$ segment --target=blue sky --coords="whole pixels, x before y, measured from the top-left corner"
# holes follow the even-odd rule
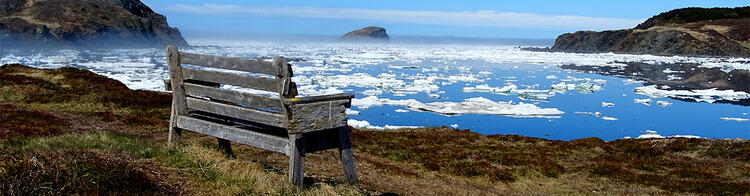
[[[267,0],[245,1],[215,0],[209,1],[187,0],[142,0],[159,13],[166,15],[171,26],[177,27],[188,37],[219,35],[240,36],[245,35],[340,35],[355,29],[371,25],[385,27],[391,36],[441,36],[507,38],[553,38],[562,33],[580,30],[597,30],[631,28],[651,16],[672,9],[686,7],[734,7],[750,5],[749,1],[739,0],[670,0],[666,1],[654,0],[606,1],[600,0],[567,1],[535,0],[513,1],[488,0],[474,1],[447,1],[441,0],[423,1],[401,0],[358,1],[324,0]]]

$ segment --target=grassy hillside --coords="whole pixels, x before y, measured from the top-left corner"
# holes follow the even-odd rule
[[[470,131],[439,127],[385,131],[354,130],[352,135],[361,184],[349,185],[345,183],[335,149],[307,155],[306,172],[306,189],[289,186],[285,174],[288,162],[284,155],[234,143],[236,158],[227,157],[217,150],[215,138],[187,132],[182,144],[172,148],[165,147],[171,97],[168,93],[130,90],[117,81],[82,70],[67,68],[53,70],[37,69],[19,65],[0,66],[0,192],[12,195],[52,195],[78,193],[183,194],[212,195],[260,194],[267,195],[379,195],[389,193],[408,195],[567,194],[670,194],[681,193],[716,194],[750,194],[750,143],[746,140],[668,139],[602,141],[596,137],[570,141],[556,141],[510,135],[481,135]]]
[[[662,13],[653,17],[654,19],[661,20],[683,23],[712,20],[727,19],[731,19],[750,18],[750,5],[745,7],[727,8],[700,8],[694,7],[670,10],[670,11]]]

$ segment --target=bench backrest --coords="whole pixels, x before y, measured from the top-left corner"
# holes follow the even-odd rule
[[[283,57],[275,57],[272,62],[259,59],[249,59],[214,56],[179,52],[175,46],[168,46],[167,53],[173,98],[173,106],[178,115],[185,115],[190,111],[200,111],[278,127],[285,127],[289,117],[288,113],[283,101],[285,99],[294,98],[297,94],[296,84],[290,80],[293,75],[291,67]],[[259,94],[219,88],[220,84],[236,86],[257,90],[278,93],[279,97],[272,97]],[[253,73],[256,75],[248,75],[183,67],[183,64]]]

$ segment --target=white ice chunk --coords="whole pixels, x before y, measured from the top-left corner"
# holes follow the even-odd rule
[[[391,125],[377,126],[371,125],[369,122],[362,120],[349,119],[348,121],[347,119],[347,124],[353,127],[358,128],[372,129],[383,130],[395,129],[408,128],[421,128],[421,126],[395,126]]]
[[[651,98],[640,99],[634,98],[634,103],[638,103],[648,106],[650,106]]]
[[[665,138],[665,137],[657,133],[657,131],[647,130],[646,129],[646,133],[638,136],[637,139],[642,139],[659,138]]]
[[[672,105],[673,103],[667,101],[659,100],[660,101],[656,101],[657,105],[658,105],[662,107],[668,107]]]
[[[347,115],[356,115],[360,114],[360,112],[356,110],[354,110],[347,108],[345,112]]]
[[[366,90],[361,93],[368,96],[375,96],[380,95],[384,92],[380,89],[368,89],[370,90]]]
[[[700,136],[690,135],[673,135],[666,137],[661,135],[657,133],[657,131],[650,130],[646,130],[645,133],[637,137],[637,139],[642,139],[661,138],[701,138]]]
[[[602,103],[602,107],[613,107],[616,105],[614,103],[602,102],[601,105]]]
[[[721,117],[720,119],[727,121],[733,121],[742,122],[750,120],[750,119],[741,118],[733,117]]]
[[[684,99],[690,99],[694,100],[698,102],[705,102],[712,103],[719,100],[733,101],[737,101],[745,99],[750,99],[750,94],[741,91],[727,90],[718,90],[714,88],[710,89],[698,90],[670,90],[658,89],[655,85],[646,86],[640,87],[635,88],[635,93],[645,95],[653,98],[657,98],[666,97]]]
[[[356,98],[352,100],[352,105],[362,109],[364,109],[375,106],[389,105],[404,106],[414,111],[425,111],[447,115],[474,114],[479,114],[502,115],[514,117],[531,117],[554,118],[559,118],[564,112],[554,108],[541,108],[533,104],[520,103],[515,104],[511,101],[505,102],[501,101],[497,102],[481,97],[465,99],[464,102],[439,102],[423,103],[413,99],[401,100],[393,100],[385,98],[378,98],[374,96],[358,99]]]
[[[611,121],[619,120],[617,118],[613,117],[606,116],[602,116],[601,119]]]

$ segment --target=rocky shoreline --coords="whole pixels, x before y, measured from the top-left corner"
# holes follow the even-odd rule
[[[603,53],[610,52],[628,54],[646,54],[666,56],[678,55],[683,56],[739,57],[750,57],[750,7],[739,7],[737,8],[686,8],[673,10],[659,14],[632,29],[612,30],[598,32],[594,31],[580,31],[573,33],[566,33],[559,36],[551,48],[528,48],[524,50],[533,51],[588,53]]]
[[[49,1],[17,0],[7,0],[0,3],[0,49],[37,49],[50,47],[55,48],[129,48],[162,47],[171,44],[181,46],[188,45],[177,28],[170,27],[167,23],[166,17],[155,12],[139,0],[71,0]]]

